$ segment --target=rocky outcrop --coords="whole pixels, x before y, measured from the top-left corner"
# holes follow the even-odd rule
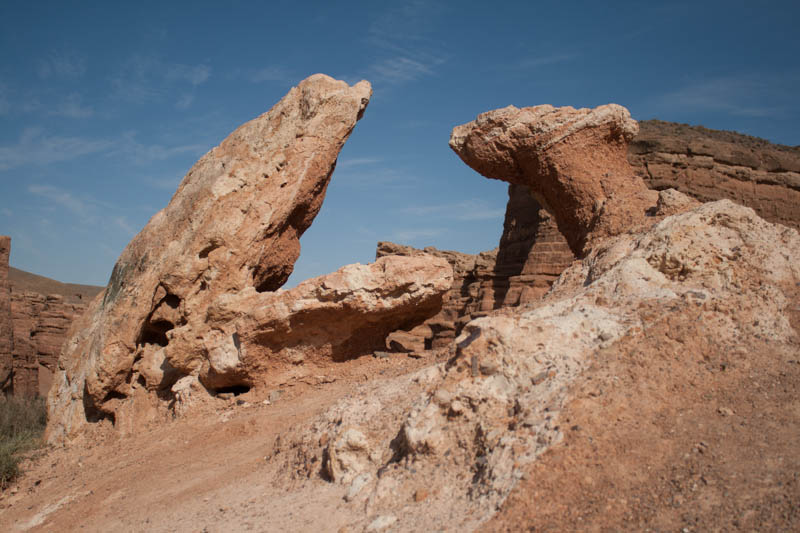
[[[62,295],[52,294],[46,296],[35,292],[15,292],[11,293],[11,307],[14,335],[12,370],[12,383],[8,392],[16,396],[47,396],[56,370],[58,357],[72,322],[85,311],[86,305],[68,303]]]
[[[495,278],[494,267],[496,259],[496,251],[490,251],[474,255],[451,251],[442,251],[432,247],[427,247],[423,250],[388,242],[378,242],[375,259],[394,256],[417,257],[427,256],[444,259],[452,268],[453,273],[452,284],[444,296],[441,311],[420,326],[410,331],[400,331],[386,338],[386,348],[391,351],[410,352],[417,352],[428,349],[437,349],[449,346],[463,325],[463,321],[475,313],[485,309],[493,309],[492,303],[480,301],[480,295],[494,292]]]
[[[12,369],[13,332],[11,310],[11,291],[8,278],[11,238],[7,236],[0,236],[0,390],[6,391],[11,387]]]
[[[651,120],[640,122],[640,130],[629,149],[628,158],[637,173],[651,189],[673,188],[704,202],[726,198],[752,208],[764,219],[800,230],[800,148],[775,145],[764,140],[731,132],[711,130],[702,127]]]
[[[659,121],[642,121],[637,135],[631,142],[627,157],[635,172],[651,190],[675,189],[702,202],[726,198],[753,209],[764,219],[800,230],[800,149],[772,144],[765,140],[734,133]],[[528,187],[512,184],[508,188],[509,199],[506,210],[504,226],[498,249],[494,287],[510,287],[500,298],[494,298],[496,308],[527,304],[540,298],[558,276],[575,258],[551,217],[532,196]],[[498,294],[496,288],[493,294],[482,293],[477,299],[486,302]],[[685,205],[673,211],[659,210],[663,214],[674,214],[688,209]]]
[[[795,308],[800,280],[800,234],[795,230],[763,221],[752,210],[726,200],[700,205],[662,219],[649,228],[597,241],[587,257],[570,265],[544,298],[524,308],[506,308],[469,322],[455,344],[453,357],[412,374],[355,391],[308,424],[281,435],[280,471],[313,478],[321,473],[343,487],[334,489],[353,511],[348,526],[358,530],[385,516],[401,518],[402,530],[452,528],[471,531],[492,515],[535,465],[557,450],[568,453],[575,444],[590,441],[597,434],[570,421],[563,413],[595,405],[601,417],[607,391],[619,389],[624,402],[652,390],[656,399],[670,392],[661,388],[660,367],[669,362],[698,375],[691,380],[710,380],[707,390],[732,367],[741,368],[746,377],[757,371],[754,354],[770,353],[778,368],[788,369],[796,361],[800,340],[794,326],[800,325],[800,312]],[[669,431],[675,420],[660,417],[665,405],[656,403],[653,411],[630,421],[639,433],[661,431],[664,446],[673,446]],[[613,356],[631,359],[651,377],[620,387],[619,382],[627,377],[592,366]],[[517,499],[530,502],[538,480],[534,476]],[[614,431],[620,419],[600,419],[596,425]],[[677,381],[675,395],[698,384]],[[640,450],[640,467],[656,449]],[[700,445],[717,451],[723,443],[703,441]],[[720,418],[715,405],[707,405],[708,417]],[[673,203],[667,195],[661,205],[667,207]],[[681,457],[691,449],[678,447]],[[569,449],[559,444],[571,438]],[[609,500],[601,497],[601,511]]]
[[[47,395],[56,366],[56,362],[70,325],[74,319],[86,309],[84,302],[97,293],[102,288],[83,285],[66,284],[8,267],[8,260],[10,253],[10,237],[0,237],[0,390],[7,395],[31,397]],[[36,290],[49,290],[46,295]]]
[[[171,338],[189,337],[188,325],[204,320],[217,299],[249,289],[262,293],[275,290],[286,281],[299,254],[299,238],[310,225],[321,205],[340,150],[367,106],[372,91],[367,81],[351,86],[318,73],[303,81],[265,114],[243,125],[196,163],[183,180],[173,198],[126,247],[115,266],[106,290],[73,325],[59,361],[59,368],[49,398],[49,439],[56,442],[79,431],[88,422],[107,418],[118,423],[117,416],[134,393],[133,367],[137,361],[152,361],[162,349],[169,354]],[[206,388],[228,386],[235,378],[224,373],[207,374]],[[203,352],[200,356],[210,368],[212,354]],[[184,373],[191,369],[176,362]],[[168,379],[181,379],[180,372]]]
[[[625,108],[611,103],[594,109],[555,108],[547,105],[519,109],[513,106],[483,113],[474,121],[454,128],[450,140],[450,146],[465,163],[484,176],[528,187],[537,201],[551,213],[574,254],[581,256],[590,250],[592,240],[605,238],[644,223],[647,209],[655,204],[655,196],[634,173],[626,158],[628,144],[639,129]]]
[[[348,265],[331,274],[308,280],[289,290],[261,293],[252,288],[219,296],[203,316],[199,316],[174,332],[167,347],[154,352],[146,352],[144,358],[134,366],[135,373],[140,368],[159,369],[156,373],[142,371],[148,388],[156,390],[171,387],[165,367],[180,375],[190,375],[212,390],[243,385],[251,386],[267,380],[280,381],[282,371],[298,364],[311,365],[332,361],[343,361],[382,350],[385,336],[399,328],[413,328],[440,311],[442,304],[442,297],[452,284],[452,268],[444,259],[427,256],[404,257],[388,256],[367,265]]]
[[[495,305],[491,309],[522,305],[535,301],[542,297],[565,268],[574,261],[574,256],[564,238],[559,231],[554,218],[531,195],[527,187],[519,185],[509,185],[509,199],[506,210],[502,236],[499,244],[495,272],[498,286],[506,285],[507,289],[501,298],[494,298]],[[507,284],[503,284],[502,280],[507,280]]]

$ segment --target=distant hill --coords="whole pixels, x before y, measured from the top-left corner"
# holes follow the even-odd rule
[[[102,291],[105,287],[87,285],[63,283],[55,280],[11,267],[9,269],[9,281],[13,292],[25,292],[27,291],[39,293],[44,295],[55,294],[63,295],[65,302],[77,304],[81,303],[88,304],[96,295]]]

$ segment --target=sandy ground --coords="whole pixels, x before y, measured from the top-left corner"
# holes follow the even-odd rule
[[[493,519],[481,527],[489,531],[800,531],[800,352],[776,354],[756,340],[748,350],[720,351],[701,320],[673,313],[642,337],[627,338],[598,353],[591,367],[576,382],[560,422],[565,439],[534,462]],[[48,450],[25,464],[26,474],[0,498],[0,531],[362,531],[366,511],[343,500],[346,487],[325,481],[317,468],[286,471],[297,464],[285,446],[276,448],[276,440],[313,419],[339,399],[373,392],[391,379],[431,364],[431,359],[416,360],[397,354],[385,359],[366,357],[315,370],[313,378],[281,384],[282,397],[266,406],[263,401],[271,391],[257,389],[184,418],[124,438],[107,431],[88,445]],[[388,529],[409,530],[411,523],[400,520]],[[791,318],[794,328],[800,328],[800,305]]]
[[[216,411],[207,410],[131,436],[119,437],[108,431],[88,445],[48,450],[23,465],[25,475],[0,498],[0,531],[260,531],[337,531],[348,524],[350,511],[341,505],[344,488],[316,476],[296,479],[286,486],[287,472],[280,472],[286,463],[274,454],[276,438],[314,417],[366,381],[376,383],[430,364],[431,360],[415,360],[399,353],[385,359],[366,357],[330,366],[324,383],[309,384],[301,380],[283,385],[281,398],[267,406],[261,402],[272,391],[252,391],[228,401],[219,400]]]
[[[660,343],[660,352],[643,351],[642,339],[629,339],[601,352],[578,386],[576,398],[563,413],[564,441],[542,456],[529,470],[486,529],[494,531],[800,531],[800,348],[793,354],[775,354],[764,342],[761,349],[720,353],[700,320],[672,315],[649,332]],[[791,318],[796,331],[800,325],[800,306]]]

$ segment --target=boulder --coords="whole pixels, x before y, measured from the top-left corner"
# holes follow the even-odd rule
[[[291,289],[260,293],[251,287],[238,292],[222,295],[208,308],[207,313],[170,332],[170,343],[163,349],[165,361],[181,375],[196,375],[207,389],[212,391],[238,386],[254,386],[269,379],[280,381],[281,371],[297,364],[316,364],[331,361],[342,361],[383,349],[385,336],[399,328],[412,328],[440,311],[443,296],[452,284],[452,269],[445,259],[427,256],[408,257],[388,256],[367,265],[348,265],[333,273],[308,280]],[[163,385],[161,376],[156,376],[157,382],[149,385],[155,389]]]
[[[421,250],[408,246],[383,241],[377,244],[376,258],[394,255],[403,256],[431,256],[444,259],[451,265],[453,272],[452,285],[444,297],[441,311],[435,316],[427,320],[424,328],[417,328],[411,331],[398,331],[387,338],[386,346],[390,351],[419,352],[429,349],[447,348],[460,330],[459,320],[485,308],[493,308],[490,303],[479,298],[495,287],[495,269],[496,251],[483,252],[479,254],[470,254],[427,247]]]
[[[218,298],[250,289],[257,294],[276,290],[288,279],[300,250],[299,239],[319,211],[340,150],[361,117],[371,96],[370,83],[363,81],[351,86],[318,73],[301,82],[268,112],[240,127],[193,165],[171,200],[127,246],[114,267],[107,289],[74,324],[60,357],[58,371],[48,401],[50,442],[58,441],[81,430],[88,421],[115,420],[119,409],[132,394],[133,363],[170,344],[173,329],[203,319]]]
[[[554,216],[559,229],[576,255],[583,256],[591,249],[591,241],[620,233],[644,222],[647,209],[655,203],[655,196],[634,173],[626,158],[628,144],[637,132],[638,127],[625,108],[613,103],[592,109],[556,108],[544,105],[519,109],[513,106],[483,113],[474,121],[454,128],[450,140],[450,146],[465,163],[486,177],[527,186],[538,202]]]

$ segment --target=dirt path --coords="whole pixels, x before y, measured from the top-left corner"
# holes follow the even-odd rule
[[[277,477],[286,478],[279,461],[265,460],[272,452],[277,437],[306,422],[368,380],[377,382],[417,369],[431,361],[416,361],[399,354],[383,360],[367,357],[314,371],[326,373],[328,383],[308,384],[300,380],[283,387],[282,398],[268,406],[263,404],[264,391],[253,391],[229,401],[223,409],[196,414],[123,439],[110,433],[102,441],[83,447],[51,450],[24,466],[25,472],[19,482],[0,499],[0,531],[266,531],[337,530],[348,523],[348,515],[340,508],[342,488],[317,478],[294,481],[294,491],[273,482]],[[312,490],[302,490],[307,483],[315,485]]]

